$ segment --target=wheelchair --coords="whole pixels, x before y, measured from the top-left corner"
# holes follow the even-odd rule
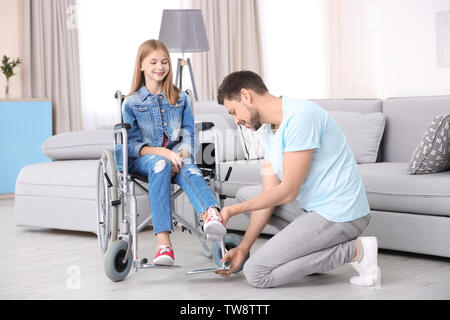
[[[144,185],[149,182],[147,177],[132,174],[128,172],[127,130],[131,128],[131,125],[123,122],[122,109],[122,104],[124,97],[119,90],[115,94],[118,103],[119,123],[114,126],[112,149],[107,148],[103,150],[97,169],[97,233],[100,250],[104,255],[104,267],[105,273],[109,279],[115,282],[125,279],[132,268],[136,273],[139,269],[152,268],[175,268],[181,266],[159,266],[148,263],[148,259],[139,257],[138,250],[138,232],[151,222],[151,215],[138,225],[138,216],[136,192],[136,187],[148,195],[148,190]],[[171,187],[172,217],[175,226],[180,226],[182,231],[186,230],[199,238],[201,250],[205,256],[213,259],[216,267],[190,271],[186,274],[193,274],[223,270],[229,270],[229,262],[221,263],[222,258],[227,251],[237,246],[242,239],[238,234],[227,233],[223,239],[206,239],[203,229],[203,222],[194,210],[194,225],[176,213],[174,203],[175,199],[184,191],[180,188],[175,191],[175,186],[172,182]],[[227,181],[231,173],[232,167],[228,169],[225,180],[220,180],[217,152],[215,152],[215,165],[204,165],[204,161],[197,165],[202,172],[204,178],[218,198],[221,207],[223,207],[225,196],[220,194],[221,183]],[[217,146],[218,141],[214,123],[210,122],[195,123],[196,134],[202,131],[214,130],[214,142]],[[192,99],[192,93],[187,91],[189,98]],[[245,262],[236,272],[241,271]]]

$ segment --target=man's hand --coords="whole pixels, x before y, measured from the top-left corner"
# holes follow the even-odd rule
[[[230,269],[228,270],[217,271],[214,273],[216,273],[223,277],[228,277],[235,271],[243,264],[244,260],[248,253],[248,250],[241,248],[239,246],[229,250],[225,255],[225,256],[221,261],[223,262],[228,261],[230,264]]]

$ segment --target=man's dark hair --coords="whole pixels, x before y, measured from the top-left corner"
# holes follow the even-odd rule
[[[224,105],[224,99],[231,100],[240,100],[240,93],[243,88],[252,90],[258,94],[262,95],[268,92],[267,88],[260,76],[254,72],[250,71],[238,71],[232,73],[225,77],[217,92],[217,100],[219,104]]]

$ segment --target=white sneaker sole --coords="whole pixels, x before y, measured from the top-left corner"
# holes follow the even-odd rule
[[[171,257],[165,256],[159,256],[159,257],[153,260],[153,264],[156,265],[162,265],[167,266],[174,265],[174,261]]]
[[[222,238],[224,237],[226,233],[226,229],[222,223],[218,221],[209,221],[204,227],[204,232],[208,238]]]
[[[364,286],[372,288],[380,289],[381,285],[381,271],[379,267],[375,265],[371,267],[370,273],[364,276],[355,276],[350,279],[350,283],[357,286]]]

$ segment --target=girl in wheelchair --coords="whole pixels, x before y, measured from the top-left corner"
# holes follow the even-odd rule
[[[188,197],[198,215],[201,215],[204,222],[204,233],[212,238],[219,238],[225,236],[226,230],[219,212],[220,207],[215,196],[204,179],[201,171],[194,162],[194,119],[188,96],[174,85],[169,51],[166,45],[158,40],[147,40],[138,49],[131,90],[123,102],[123,121],[132,125],[128,132],[128,143],[129,171],[138,175],[148,177],[150,206],[152,214],[154,231],[156,235],[158,245],[156,254],[153,260],[153,264],[170,265],[174,264],[174,253],[170,239],[170,234],[173,230],[172,210],[170,197],[171,183],[174,182],[182,188]]]

